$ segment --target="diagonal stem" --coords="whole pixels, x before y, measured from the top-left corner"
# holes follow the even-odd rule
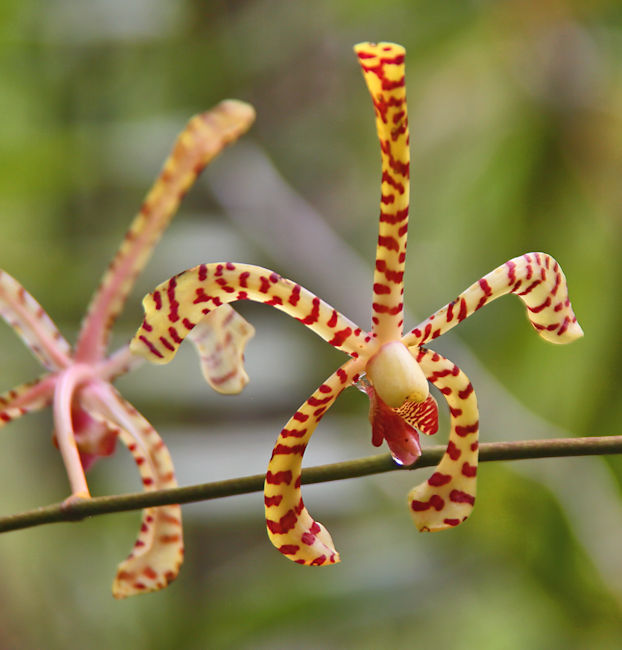
[[[32,527],[43,524],[79,520],[89,516],[134,510],[161,505],[196,502],[262,491],[265,475],[254,475],[227,480],[153,492],[97,497],[82,501],[59,503],[0,518],[0,533]],[[558,457],[622,454],[622,435],[580,438],[572,438],[493,443],[481,443],[479,450],[479,461],[484,462]],[[417,464],[407,467],[397,465],[388,453],[342,462],[307,468],[302,475],[302,484],[310,484],[359,477],[398,470],[412,470],[437,465],[445,450],[445,446],[435,446],[424,450]]]

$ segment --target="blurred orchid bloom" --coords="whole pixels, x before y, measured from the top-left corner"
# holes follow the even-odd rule
[[[238,263],[203,264],[178,275],[161,285],[143,300],[146,317],[131,344],[131,349],[158,364],[170,361],[187,333],[221,305],[239,300],[252,300],[271,305],[299,320],[331,345],[351,356],[299,408],[278,436],[265,478],[265,509],[269,537],[278,550],[299,564],[322,565],[340,561],[328,531],[311,517],[303,503],[300,490],[302,457],[311,436],[321,418],[345,388],[355,384],[369,396],[373,445],[386,441],[396,463],[412,465],[420,455],[419,433],[434,434],[439,426],[437,404],[429,392],[429,383],[435,385],[448,403],[450,420],[449,440],[444,456],[431,477],[408,494],[409,508],[417,527],[423,531],[435,531],[458,525],[468,517],[475,502],[478,455],[478,407],[473,387],[466,375],[452,362],[424,346],[496,298],[512,292],[524,302],[530,322],[543,339],[556,343],[568,343],[583,335],[569,302],[565,277],[557,262],[545,253],[530,253],[510,260],[477,281],[456,298],[413,329],[403,335],[403,284],[409,205],[409,140],[404,71],[405,48],[391,43],[363,43],[354,47],[374,105],[382,162],[380,219],[373,285],[372,330],[366,332],[309,291],[267,269]]]
[[[71,495],[67,501],[91,498],[84,473],[99,457],[112,455],[118,437],[133,455],[146,491],[177,486],[169,452],[157,432],[112,386],[113,380],[140,365],[143,360],[131,354],[128,344],[108,357],[106,351],[109,332],[123,306],[138,273],[143,268],[183,197],[202,169],[226,146],[246,131],[254,120],[254,109],[245,103],[228,99],[209,111],[192,118],[178,138],[173,149],[153,187],[147,195],[92,300],[73,350],[37,301],[8,273],[0,270],[0,314],[21,337],[48,372],[36,381],[19,386],[0,396],[0,427],[21,415],[52,405],[54,421],[54,440],[60,450],[70,483]],[[140,532],[131,554],[119,567],[113,586],[113,595],[118,598],[161,589],[177,576],[183,557],[183,545],[180,506],[172,505],[144,509]],[[193,334],[205,376],[215,390],[227,393],[238,393],[249,380],[241,364],[245,341],[253,335],[254,329],[228,305],[211,313]]]

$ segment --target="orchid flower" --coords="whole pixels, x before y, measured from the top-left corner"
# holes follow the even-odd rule
[[[438,427],[438,407],[428,388],[430,383],[437,387],[449,406],[450,428],[446,451],[431,477],[408,494],[410,513],[420,531],[435,531],[458,525],[468,517],[475,502],[478,455],[478,407],[473,387],[467,376],[451,361],[423,346],[446,332],[492,300],[512,292],[526,305],[528,318],[540,336],[554,343],[568,343],[583,335],[569,302],[565,277],[557,262],[545,253],[529,253],[506,262],[470,286],[456,298],[404,335],[403,330],[403,285],[409,205],[409,140],[404,71],[405,49],[392,43],[363,43],[354,47],[374,105],[382,162],[380,220],[373,283],[372,326],[368,333],[306,289],[268,269],[233,262],[204,264],[184,272],[161,284],[144,299],[145,319],[131,343],[131,349],[156,363],[170,362],[184,337],[221,305],[239,300],[252,300],[271,305],[297,319],[330,344],[351,358],[330,375],[294,414],[277,438],[265,479],[265,505],[268,534],[274,545],[288,558],[300,564],[323,565],[340,561],[328,531],[311,517],[301,498],[301,465],[305,449],[319,421],[346,387],[356,385],[369,396],[372,443],[377,446],[385,440],[397,464],[412,465],[420,455],[419,433],[434,434]]]
[[[107,357],[106,349],[109,332],[124,304],[137,275],[145,264],[185,193],[203,168],[225,147],[248,129],[254,118],[254,109],[245,103],[229,100],[191,119],[179,137],[157,180],[148,194],[94,295],[73,350],[37,301],[8,273],[0,270],[0,315],[21,337],[47,371],[41,378],[13,389],[0,396],[0,426],[29,412],[53,406],[54,440],[60,451],[69,479],[71,494],[67,501],[90,498],[85,472],[97,458],[112,455],[118,437],[134,456],[145,491],[177,486],[169,452],[158,434],[142,415],[111,386],[114,379],[140,365],[144,361],[130,353],[128,344]],[[119,567],[113,586],[113,595],[118,598],[160,589],[176,577],[183,558],[181,512],[178,504],[144,509],[139,536],[130,555]],[[228,305],[210,315],[193,334],[205,376],[215,389],[227,393],[239,393],[248,379],[241,364],[245,342],[254,332],[253,328]]]

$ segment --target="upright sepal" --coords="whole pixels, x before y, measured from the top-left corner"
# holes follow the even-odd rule
[[[381,342],[401,337],[403,322],[403,280],[408,228],[410,162],[408,121],[405,84],[405,48],[392,43],[360,43],[354,48],[359,60],[364,78],[372,98],[376,117],[376,126],[381,150],[382,172],[379,229],[374,276],[372,314],[373,329]]]

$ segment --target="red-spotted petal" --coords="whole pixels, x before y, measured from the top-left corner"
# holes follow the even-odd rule
[[[380,216],[373,287],[372,319],[374,332],[382,343],[401,337],[403,321],[403,280],[407,238],[409,202],[409,168],[410,162],[408,122],[405,85],[405,50],[402,46],[391,43],[361,43],[354,47],[373,102],[376,116],[376,127],[381,149],[382,169]]]
[[[334,402],[343,389],[354,381],[364,364],[359,360],[350,360],[329,377],[298,410],[280,433],[273,451],[266,476],[264,490],[265,511],[268,536],[275,547],[289,559],[297,563],[314,566],[336,563],[340,560],[330,535],[324,526],[314,520],[305,507],[302,499],[300,485],[302,458],[307,445],[319,421]]]
[[[417,360],[430,382],[437,386],[447,401],[450,412],[450,430],[448,446],[440,462],[428,480],[412,489],[408,496],[411,514],[417,527],[422,531],[436,531],[456,526],[467,518],[472,511],[476,495],[476,478],[478,458],[478,433],[479,427],[477,401],[473,387],[468,378],[455,364],[437,353],[422,348],[417,351]]]
[[[336,348],[354,356],[364,351],[370,336],[318,297],[297,284],[268,269],[252,265],[230,262],[203,264],[176,275],[160,285],[142,300],[146,318],[130,344],[131,351],[155,363],[168,363],[175,355],[179,346],[192,328],[216,308],[224,304],[240,300],[251,300],[273,306],[298,320]]]
[[[21,284],[5,271],[0,270],[0,316],[15,330],[32,352],[48,370],[58,370],[65,367],[70,363],[71,347],[60,333],[51,319],[31,294],[27,292]]]
[[[254,109],[246,103],[228,99],[208,111],[192,118],[177,139],[173,149],[155,183],[145,199],[139,213],[135,218],[91,302],[76,345],[76,361],[98,361],[103,355],[109,330],[120,312],[137,275],[146,263],[159,239],[175,213],[182,198],[203,168],[229,144],[246,132],[254,120],[255,114]]]
[[[183,542],[181,518],[181,508],[177,505],[148,508],[143,511],[140,531],[132,551],[126,560],[120,564],[113,585],[113,595],[116,599],[157,590],[166,586],[177,576],[183,559]],[[131,453],[138,468],[144,489],[148,491],[177,487],[171,457],[161,438],[144,417],[118,394],[110,385],[102,385],[99,391],[85,395],[89,414],[103,422],[111,429],[118,426],[118,436]]]
[[[549,254],[535,252],[523,255],[513,259],[498,267],[469,287],[454,300],[443,307],[421,323],[402,339],[407,346],[419,346],[445,333],[476,311],[493,300],[509,293],[513,293],[521,299],[526,307],[529,320],[540,336],[550,342],[561,344],[569,343],[584,335],[577,321],[569,299],[566,279],[560,266]]]
[[[255,331],[253,326],[228,305],[223,305],[210,313],[189,332],[188,337],[196,347],[201,363],[202,372],[205,379],[213,389],[220,393],[227,394],[238,394],[248,382],[249,378],[244,368],[244,351],[246,343],[254,335]]]
[[[53,375],[46,375],[36,380],[20,385],[0,395],[0,427],[28,413],[36,411],[49,406],[52,401],[55,379]]]

